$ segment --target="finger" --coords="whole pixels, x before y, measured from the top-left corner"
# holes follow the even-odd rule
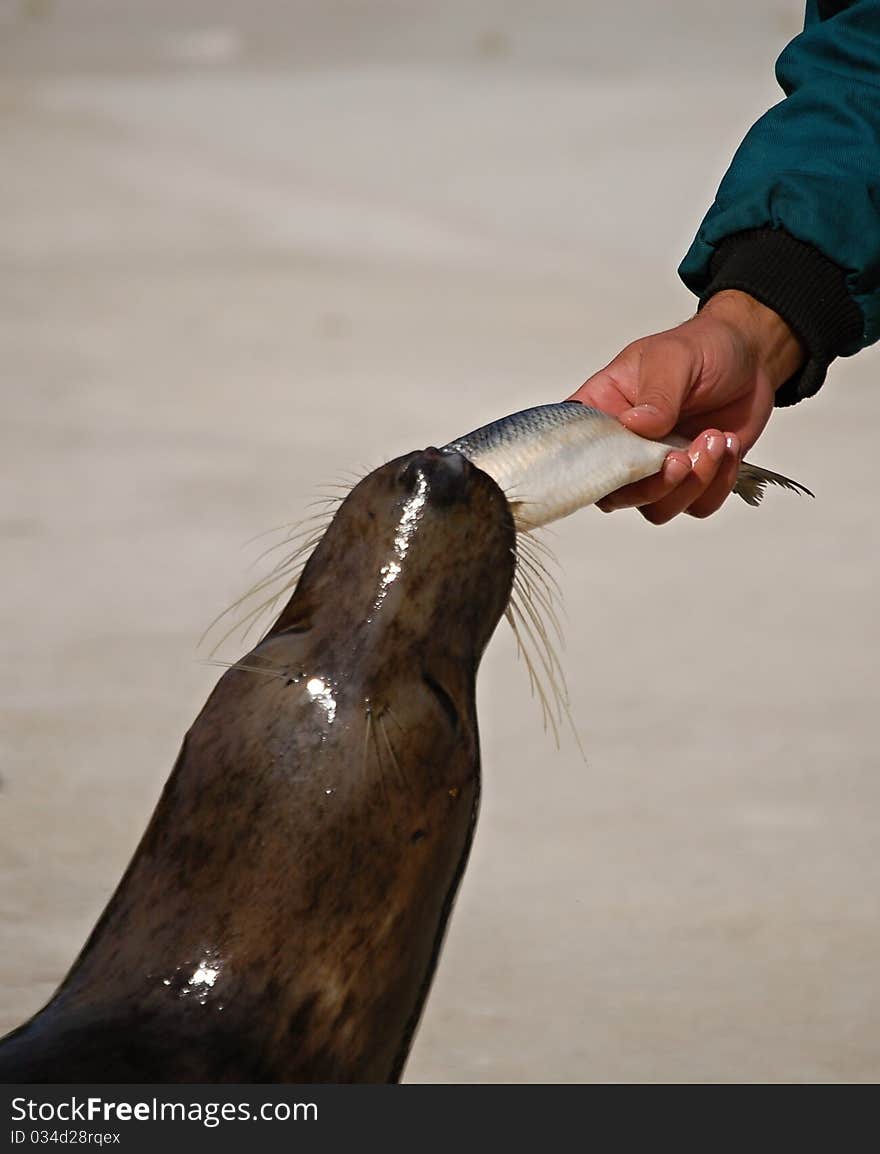
[[[725,438],[726,444],[725,452],[715,478],[706,489],[702,496],[695,501],[685,511],[688,515],[700,518],[707,517],[718,510],[730,494],[736,482],[741,456],[740,442],[736,435],[728,433]]]
[[[616,416],[630,408],[631,400],[621,389],[619,382],[609,375],[606,370],[602,370],[589,379],[567,399],[577,401]]]
[[[717,430],[709,430],[695,440],[688,451],[691,462],[691,474],[671,493],[657,502],[645,506],[639,510],[647,520],[656,525],[664,524],[687,509],[704,494],[716,477],[726,451],[726,442],[723,434]]]
[[[667,455],[660,472],[650,477],[623,487],[597,502],[597,507],[605,513],[628,507],[637,507],[656,502],[667,496],[691,474],[691,461],[686,452],[673,452]]]
[[[701,363],[691,342],[662,334],[641,343],[636,395],[631,408],[617,415],[620,421],[628,428],[642,436],[657,439],[669,433],[678,423],[683,403],[699,377]]]
[[[744,456],[758,439],[773,412],[774,393],[763,381],[759,381],[754,388],[749,388],[729,402],[712,409],[711,414],[706,411],[690,411],[691,407],[687,402],[676,431],[693,439],[711,423],[714,427],[735,432],[740,441],[740,451]]]

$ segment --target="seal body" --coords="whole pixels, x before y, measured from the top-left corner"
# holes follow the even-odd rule
[[[398,1080],[427,994],[472,837],[480,795],[475,679],[480,657],[507,603],[514,571],[514,526],[505,498],[494,482],[462,457],[429,449],[389,463],[362,480],[344,501],[304,569],[296,590],[269,634],[241,663],[224,674],[185,739],[176,764],[131,864],[67,978],[44,1010],[0,1043],[0,1080],[10,1082],[318,1082]]]

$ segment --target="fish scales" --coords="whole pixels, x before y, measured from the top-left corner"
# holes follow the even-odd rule
[[[647,440],[625,428],[613,416],[573,400],[529,408],[490,423],[444,445],[443,451],[457,451],[491,476],[507,495],[519,531],[543,526],[596,502],[622,486],[658,473],[669,451],[682,448],[688,443],[677,437],[664,442]],[[798,482],[743,461],[734,490],[748,503],[757,506],[768,483],[813,495]]]

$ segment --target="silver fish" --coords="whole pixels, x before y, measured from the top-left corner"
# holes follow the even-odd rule
[[[518,531],[544,526],[598,501],[618,488],[658,473],[669,451],[686,447],[689,441],[672,434],[667,441],[651,441],[631,432],[610,415],[573,400],[529,408],[487,424],[443,447],[443,451],[457,451],[492,477],[508,497]],[[750,505],[759,505],[766,485],[774,485],[813,496],[809,489],[789,478],[743,461],[733,490]]]

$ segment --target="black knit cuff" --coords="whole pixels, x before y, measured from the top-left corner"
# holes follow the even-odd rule
[[[842,349],[861,338],[864,326],[861,311],[847,291],[845,272],[816,249],[779,229],[765,228],[738,233],[727,237],[716,250],[710,268],[711,281],[700,299],[700,308],[719,291],[732,289],[745,292],[776,312],[785,320],[807,350],[807,361],[798,372],[776,391],[776,406],[790,405],[815,394],[823,383],[829,365]]]

